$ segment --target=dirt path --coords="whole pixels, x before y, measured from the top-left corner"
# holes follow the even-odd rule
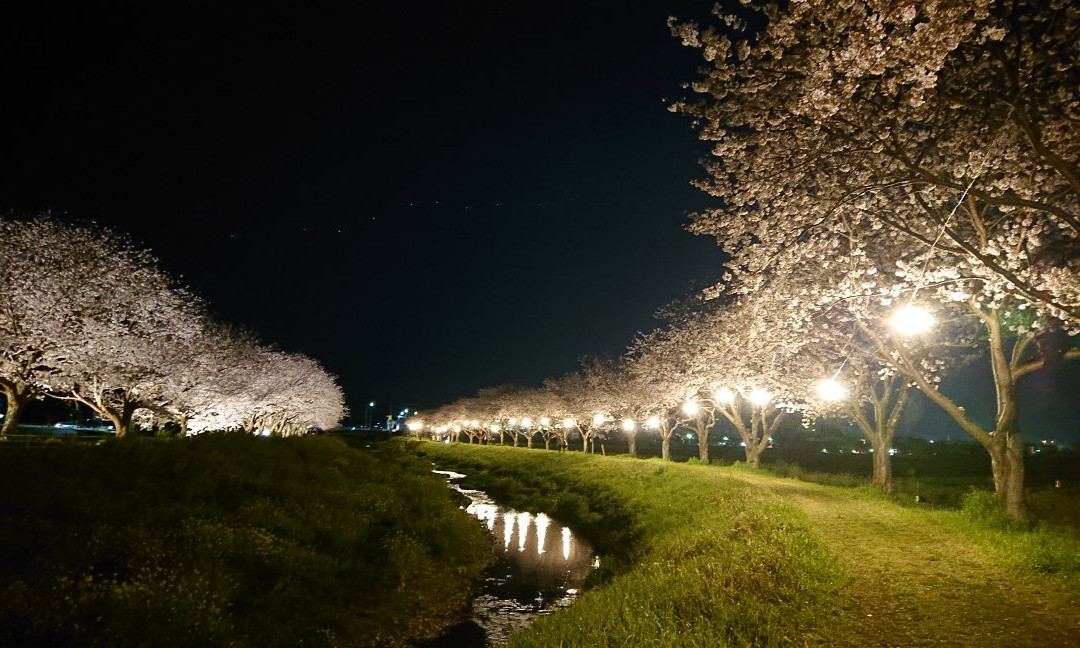
[[[869,646],[1032,646],[1049,647],[1080,646],[1080,599],[1051,578],[1019,573],[979,544],[935,526],[904,508],[863,501],[817,485],[732,473],[732,477],[752,483],[778,495],[802,509],[820,537],[840,561],[849,580],[840,592],[843,609],[830,638],[830,645]]]

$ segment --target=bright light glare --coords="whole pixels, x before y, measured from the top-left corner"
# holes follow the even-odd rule
[[[548,417],[542,417],[540,420],[540,424],[545,427],[550,425],[552,420]]]
[[[452,428],[452,430],[456,433],[461,432],[462,429],[461,426],[455,424]]]
[[[651,429],[658,429],[660,426],[660,418],[654,415],[648,418],[646,424]]]
[[[622,427],[624,431],[631,432],[636,429],[636,425],[635,421],[629,419],[625,419],[622,423]]]
[[[766,405],[771,400],[772,396],[767,390],[760,388],[756,388],[749,393],[749,398],[753,404],[760,406]]]
[[[516,425],[517,421],[516,417],[512,417],[508,419],[508,421],[509,425],[514,426],[512,425]]]
[[[841,400],[847,397],[848,391],[842,384],[832,379],[826,379],[819,383],[817,391],[819,397],[826,401],[834,401]]]
[[[410,431],[415,432],[420,431],[423,427],[423,423],[418,421],[408,422],[407,427]]]
[[[902,308],[895,312],[889,321],[893,329],[898,333],[905,336],[911,336],[924,333],[930,329],[934,323],[934,319],[928,311],[918,306],[909,305]]]
[[[593,425],[602,425],[606,420],[603,414],[596,414],[592,419]]]
[[[683,405],[683,409],[684,413],[690,416],[696,416],[700,409],[697,403],[693,401],[688,401]]]
[[[725,403],[730,403],[734,401],[735,397],[734,391],[727,387],[722,387],[716,392],[715,397],[718,402]]]
[[[572,428],[576,426],[576,422],[571,418],[567,418],[562,421],[563,428]]]
[[[499,432],[500,428],[501,427],[497,424],[491,424],[490,427],[491,432],[495,433]]]
[[[532,419],[527,417],[523,419],[522,418],[521,425],[523,428],[531,428],[532,426]]]

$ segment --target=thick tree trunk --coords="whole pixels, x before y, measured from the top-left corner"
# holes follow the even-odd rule
[[[697,430],[699,450],[699,459],[705,463],[709,463],[708,429],[703,429],[700,425]]]
[[[886,492],[892,492],[893,488],[892,479],[892,459],[889,453],[892,443],[892,439],[883,439],[879,438],[874,440],[873,449],[873,471],[872,480],[874,485],[878,488]]]
[[[548,450],[552,449],[550,447],[552,439],[551,437],[546,437],[544,440],[544,450]]]
[[[181,415],[179,422],[180,429],[179,434],[180,437],[186,437],[188,434],[188,415],[184,414],[185,415]]]
[[[758,448],[756,443],[746,443],[745,448],[745,453],[746,463],[751,469],[758,470],[760,467],[761,452]]]
[[[1019,519],[1026,519],[1026,508],[1024,492],[1024,446],[1020,434],[1014,434],[1005,438],[1004,442],[990,451],[995,485],[995,493],[999,503],[1009,515]]]
[[[512,443],[513,447],[518,447],[519,443],[519,436],[516,432],[513,435],[513,441]]]
[[[30,400],[30,392],[27,390],[21,392],[17,390],[14,393],[5,391],[6,401],[6,408],[2,428],[0,428],[0,435],[16,434],[24,405]]]
[[[637,457],[636,444],[636,434],[628,434],[628,450],[629,456],[633,457]]]
[[[670,444],[671,436],[662,437],[662,459],[666,461],[670,461]]]

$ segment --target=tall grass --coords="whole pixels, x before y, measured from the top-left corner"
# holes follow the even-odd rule
[[[825,644],[824,630],[835,611],[834,594],[842,581],[837,563],[809,531],[804,515],[775,497],[761,493],[709,466],[504,448],[425,443],[413,447],[439,464],[468,474],[470,483],[485,488],[510,505],[545,511],[576,527],[602,554],[603,583],[589,590],[569,609],[542,619],[511,639],[510,646],[762,646]]]
[[[453,620],[467,601],[471,580],[491,559],[489,540],[422,460],[390,446],[364,452],[332,439],[256,439],[242,434],[167,441],[137,440],[110,442],[98,447],[52,446],[0,450],[0,645],[400,645],[431,635]]]

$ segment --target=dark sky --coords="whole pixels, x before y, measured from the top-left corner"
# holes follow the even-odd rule
[[[313,355],[339,377],[355,413],[373,398],[381,410],[432,406],[501,382],[531,384],[574,368],[582,355],[619,353],[637,331],[654,327],[654,309],[715,276],[721,255],[712,241],[683,232],[686,214],[709,203],[690,183],[704,149],[686,120],[667,112],[666,105],[694,75],[698,59],[668,34],[667,16],[704,19],[712,2],[509,2],[351,3],[240,3],[8,2],[0,7],[0,209],[55,212],[128,231],[207,300],[220,319],[252,328],[268,342]],[[1025,383],[1025,427],[1029,436],[1078,435],[1080,403],[1070,396],[1080,379],[1075,366],[1033,376]],[[935,436],[951,427],[934,408],[917,400],[905,419],[904,431]],[[969,371],[949,389],[974,390],[969,411],[993,404],[979,371]]]
[[[354,408],[371,398],[385,404],[428,406],[502,382],[530,383],[574,368],[580,355],[619,352],[638,330],[653,328],[653,310],[714,273],[720,255],[713,242],[682,231],[686,212],[705,205],[705,197],[690,186],[702,148],[687,122],[664,108],[696,68],[696,57],[668,34],[667,15],[701,16],[710,3],[505,3],[268,3],[260,9],[241,8],[248,3],[7,3],[0,17],[0,161],[0,209],[49,210],[127,230],[209,301],[219,318],[253,328],[267,341],[315,356],[340,377]]]

